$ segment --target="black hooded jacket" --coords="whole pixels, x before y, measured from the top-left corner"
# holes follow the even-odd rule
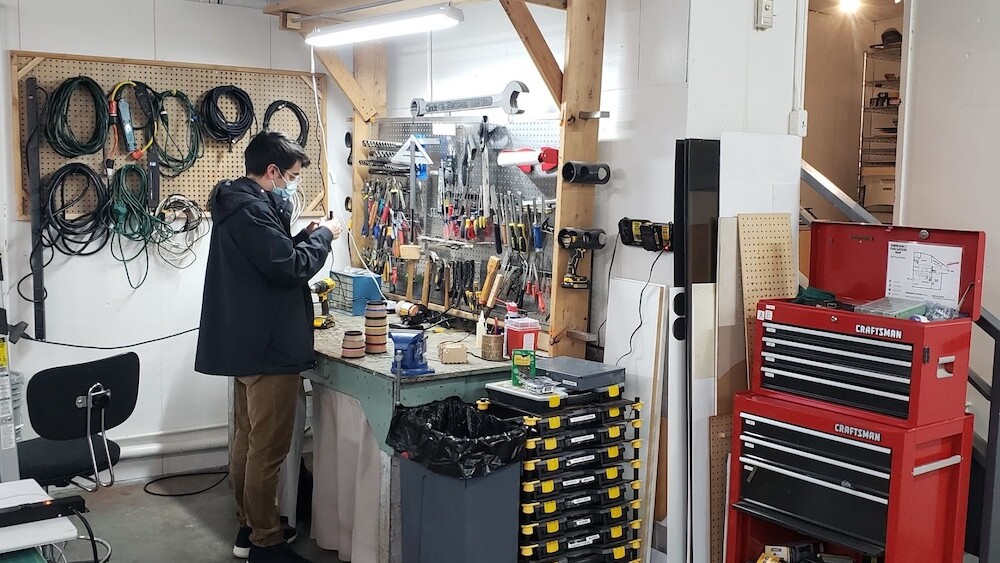
[[[313,366],[315,362],[313,346],[313,306],[307,283],[325,264],[333,239],[330,229],[318,228],[309,235],[303,231],[293,238],[290,234],[290,212],[288,204],[249,178],[221,182],[213,191],[209,201],[213,224],[204,288],[200,328],[195,363],[196,371],[206,374],[232,376],[299,373]]]

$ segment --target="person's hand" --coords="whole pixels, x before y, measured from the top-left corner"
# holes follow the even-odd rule
[[[319,223],[315,221],[311,221],[304,229],[305,233],[309,234],[313,233],[316,229],[320,227]]]
[[[324,227],[329,229],[332,233],[335,240],[338,239],[342,232],[342,226],[337,218],[325,220],[319,224],[320,227]]]

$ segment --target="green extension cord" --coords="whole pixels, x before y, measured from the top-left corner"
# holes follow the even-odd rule
[[[159,159],[163,175],[169,177],[176,177],[193,166],[197,159],[203,156],[203,146],[202,129],[197,110],[186,95],[182,92],[177,90],[168,90],[156,95],[155,99],[156,107],[156,117],[165,136],[162,144],[160,138],[154,138],[154,146]],[[169,120],[165,105],[168,98],[173,98],[182,106],[187,116],[186,120],[188,127],[186,146],[186,151],[170,132]],[[151,122],[146,129],[147,136],[154,134]]]
[[[56,88],[47,104],[44,131],[45,138],[57,153],[68,158],[97,153],[104,147],[107,139],[109,119],[109,106],[103,90],[92,78],[84,76],[68,78]],[[90,95],[94,108],[94,119],[93,130],[89,139],[81,141],[72,130],[68,117],[72,95],[79,88]]]
[[[148,177],[144,168],[130,162],[114,172],[109,186],[110,197],[105,209],[105,221],[111,234],[111,250],[113,257],[124,265],[129,285],[136,290],[144,283],[149,271],[148,244],[161,244],[173,235],[173,231],[167,223],[149,213],[145,201],[148,184]],[[134,283],[127,264],[141,256],[145,256],[145,268],[139,283]],[[138,250],[126,256],[126,247],[127,243],[138,243]],[[129,187],[129,176],[135,179],[135,187]]]

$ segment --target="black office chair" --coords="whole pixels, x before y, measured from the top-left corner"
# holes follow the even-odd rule
[[[52,368],[37,373],[29,380],[26,391],[26,402],[32,427],[40,437],[18,443],[18,453],[21,478],[35,480],[44,488],[74,485],[90,492],[114,484],[114,466],[120,458],[120,446],[106,437],[106,431],[118,426],[127,420],[136,407],[139,379],[139,357],[131,352],[113,357],[75,365]],[[109,471],[110,479],[104,482],[100,477],[101,471]]]

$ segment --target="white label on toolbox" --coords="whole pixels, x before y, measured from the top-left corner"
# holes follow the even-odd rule
[[[568,504],[577,505],[584,504],[592,501],[592,497],[590,496],[585,496],[587,497],[582,497],[570,500]]]
[[[590,518],[582,518],[584,519],[579,519],[575,521],[574,520],[574,525],[578,527],[580,527],[585,526],[590,524],[594,521]]]
[[[570,380],[562,379],[562,384],[569,386],[576,387],[579,385],[575,382]]]
[[[769,310],[765,311],[764,320],[769,321],[773,320],[774,312],[769,305]]]
[[[593,476],[584,477],[575,479],[564,480],[563,484],[564,487],[570,487],[583,484],[591,483],[597,479]]]
[[[766,304],[768,305],[765,305],[765,308],[769,310],[774,310],[775,308],[775,306],[770,304]]]
[[[588,415],[583,415],[575,417],[572,417],[569,419],[570,423],[578,423],[597,419],[597,414],[586,414]]]
[[[744,443],[744,447],[748,449],[752,449],[756,446],[754,444],[750,443]]]
[[[569,549],[573,549],[593,544],[596,540],[600,538],[600,535],[590,535],[585,538],[570,542],[566,545]]]
[[[754,426],[756,425],[756,421],[753,420],[745,419],[744,422],[745,425],[750,426]]]
[[[572,466],[577,464],[590,462],[596,459],[596,455],[589,455],[567,460],[567,466]]]
[[[764,313],[762,310],[758,310],[757,313],[757,319],[760,320],[764,320]]]
[[[581,436],[575,437],[570,439],[570,443],[575,444],[586,441],[595,439],[597,435],[593,434],[588,434]]]

